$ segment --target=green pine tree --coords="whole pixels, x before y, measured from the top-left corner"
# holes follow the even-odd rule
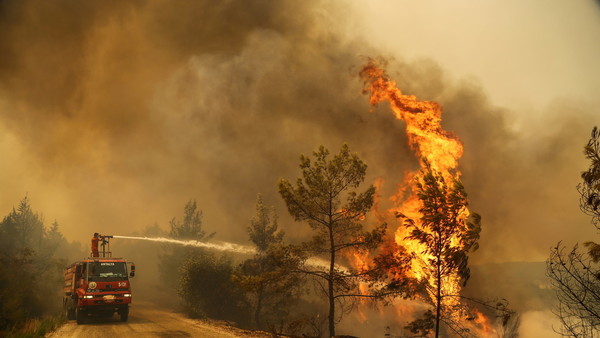
[[[322,257],[328,262],[326,267],[305,266],[302,270],[305,274],[314,277],[327,301],[329,309],[328,314],[329,336],[335,336],[335,325],[343,313],[340,309],[347,301],[351,301],[362,295],[357,290],[358,282],[364,274],[350,269],[341,268],[340,264],[345,254],[357,250],[377,247],[382,241],[385,231],[384,225],[370,232],[363,231],[363,220],[372,206],[375,189],[372,185],[362,191],[357,191],[365,177],[367,166],[357,155],[350,153],[348,145],[343,145],[339,153],[330,158],[329,151],[322,146],[313,154],[313,159],[301,154],[300,161],[301,177],[297,179],[295,186],[283,178],[279,183],[279,191],[287,206],[289,213],[298,221],[306,221],[314,234],[312,240],[304,242],[300,248],[306,256]]]

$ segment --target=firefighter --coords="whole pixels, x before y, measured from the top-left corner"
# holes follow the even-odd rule
[[[100,240],[100,236],[98,233],[94,233],[94,235],[91,240],[92,256],[93,257],[99,257],[98,244],[98,243]]]

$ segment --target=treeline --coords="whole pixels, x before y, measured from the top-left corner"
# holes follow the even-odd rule
[[[59,225],[56,221],[48,226],[44,223],[43,217],[32,209],[29,198],[25,197],[20,202],[0,223],[0,335],[8,335],[19,334],[27,323],[32,320],[37,322],[46,316],[55,315],[61,311],[61,290],[63,282],[63,268],[67,263],[67,259],[79,255],[83,255],[81,247],[78,243],[69,243],[59,230]],[[38,334],[42,334],[45,328],[39,325],[33,325]]]
[[[467,326],[472,307],[460,301],[462,295],[449,293],[448,283],[466,284],[469,278],[468,254],[477,247],[481,220],[475,213],[468,219],[463,214],[468,202],[464,188],[458,181],[446,182],[442,175],[427,165],[422,169],[416,192],[422,206],[420,220],[397,214],[408,231],[407,239],[419,242],[424,249],[420,254],[428,258],[424,276],[416,277],[410,270],[415,255],[397,243],[385,225],[369,219],[368,214],[374,205],[375,187],[362,187],[368,166],[345,145],[334,155],[322,146],[310,156],[300,156],[300,177],[294,181],[280,180],[278,189],[291,217],[310,234],[292,243],[288,241],[278,222],[277,212],[257,197],[255,215],[250,217],[245,230],[255,251],[251,257],[219,253],[196,247],[164,244],[160,248],[157,261],[159,277],[169,289],[176,290],[190,316],[231,321],[242,327],[263,329],[278,335],[322,337],[336,335],[336,325],[362,301],[390,301],[397,298],[418,299],[423,305],[405,328],[406,333],[417,336],[438,335],[461,332],[463,336],[475,335]],[[38,318],[59,309],[63,267],[72,259],[87,254],[76,244],[69,244],[61,234],[57,222],[47,227],[41,216],[33,211],[27,196],[0,224],[0,330],[15,330],[31,318]],[[147,227],[141,235],[154,236],[168,235],[174,239],[208,241],[218,236],[205,230],[202,223],[202,212],[192,199],[184,207],[182,218],[171,219],[167,235],[159,225]],[[129,246],[122,245],[120,251],[137,250],[144,247],[142,243]],[[510,315],[510,311],[496,306],[492,311]],[[461,246],[451,244],[458,239]],[[144,285],[153,283],[148,277]],[[153,295],[159,292],[152,286]],[[140,278],[146,269],[140,269]]]
[[[241,327],[265,329],[280,332],[294,326],[293,331],[298,331],[310,321],[297,316],[299,311],[291,315],[291,307],[300,303],[300,293],[305,290],[304,282],[299,274],[295,273],[299,265],[297,256],[293,255],[290,246],[284,244],[284,234],[278,226],[274,209],[265,207],[259,194],[256,206],[257,212],[250,222],[247,229],[250,241],[255,245],[256,253],[253,257],[243,260],[230,254],[220,254],[200,248],[187,246],[167,245],[163,247],[159,260],[159,268],[163,282],[177,291],[183,302],[186,312],[193,317],[206,318],[230,321]],[[186,204],[182,221],[174,219],[170,222],[169,236],[176,239],[205,241],[215,236],[215,233],[208,234],[203,230],[201,213],[193,199]],[[308,310],[304,316],[319,312],[319,308],[304,300],[303,307]]]
[[[265,206],[259,194],[256,204],[256,214],[249,220],[246,230],[256,253],[243,261],[230,254],[220,255],[199,248],[170,246],[164,248],[160,263],[163,279],[177,290],[189,315],[231,321],[242,327],[263,329],[277,335],[321,337],[336,335],[336,326],[344,315],[352,311],[362,301],[388,301],[398,298],[417,299],[424,304],[424,311],[414,314],[414,321],[407,324],[405,333],[417,336],[439,335],[462,332],[462,336],[475,336],[477,332],[466,326],[474,308],[464,302],[461,294],[449,294],[447,283],[466,284],[469,278],[468,253],[477,248],[480,229],[480,217],[473,213],[469,219],[461,216],[468,203],[464,188],[458,181],[448,182],[428,165],[422,171],[422,180],[418,184],[418,197],[424,206],[420,211],[423,215],[419,222],[401,214],[396,215],[409,231],[408,239],[418,241],[424,246],[430,268],[425,274],[436,278],[417,277],[410,273],[412,255],[388,235],[386,224],[367,225],[367,215],[374,203],[375,188],[371,186],[361,189],[368,166],[344,144],[338,154],[331,154],[322,146],[310,156],[300,156],[300,176],[296,181],[280,180],[278,188],[291,216],[310,232],[304,241],[289,243],[279,225],[276,210]],[[209,234],[202,228],[202,215],[193,199],[185,206],[182,220],[173,219],[170,224],[170,237],[204,241],[216,237],[214,233]],[[513,313],[502,304],[488,306],[489,312],[505,316],[504,324]],[[461,246],[451,245],[458,238]],[[351,257],[361,257],[361,264]]]

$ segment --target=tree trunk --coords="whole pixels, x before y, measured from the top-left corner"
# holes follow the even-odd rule
[[[331,337],[335,336],[335,315],[334,280],[335,256],[335,251],[333,233],[332,229],[330,227],[330,242],[331,246],[330,257],[330,266],[328,284],[329,311],[329,318],[328,316],[329,324],[329,336]]]
[[[255,325],[256,323],[257,328],[262,329],[263,329],[260,319],[260,314],[262,305],[263,297],[263,287],[262,284],[259,288],[257,295],[257,303],[254,315]]]
[[[439,331],[441,312],[441,287],[442,289],[441,280],[441,263],[439,258],[438,257],[437,268],[437,273],[436,280],[437,278],[437,282],[436,309],[435,330],[435,337],[438,338],[439,336]]]
[[[335,336],[335,324],[334,320],[335,316],[335,306],[334,301],[335,301],[332,293],[333,291],[333,282],[331,279],[329,282],[329,293],[330,291],[329,300],[329,318],[328,316],[329,322],[329,336],[331,337]]]
[[[330,266],[328,284],[329,311],[329,336],[331,337],[335,336],[335,309],[334,286],[335,260],[336,256],[333,224],[332,215],[333,212],[332,207],[332,200],[333,198],[330,192],[329,201],[329,213],[328,217],[330,246]]]

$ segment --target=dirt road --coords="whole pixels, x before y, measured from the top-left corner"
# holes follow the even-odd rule
[[[56,331],[48,335],[49,338],[77,337],[84,338],[104,338],[133,337],[137,338],[146,337],[195,337],[218,338],[241,337],[270,337],[270,335],[247,331],[224,325],[186,318],[184,315],[171,311],[162,309],[150,303],[135,303],[130,309],[129,320],[121,323],[117,314],[110,318],[93,318],[87,324],[79,325],[74,321],[69,321]]]

